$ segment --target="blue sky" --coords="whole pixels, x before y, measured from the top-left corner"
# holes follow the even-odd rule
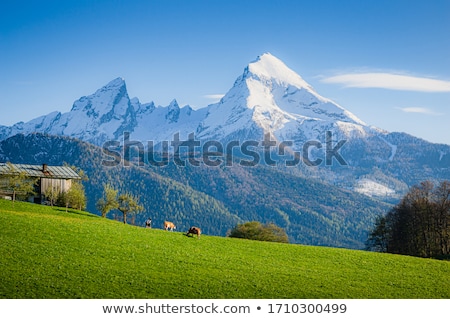
[[[9,125],[55,111],[68,112],[75,100],[84,95],[88,95],[118,76],[125,78],[130,97],[138,97],[140,101],[166,105],[175,97],[181,105],[188,104],[199,108],[215,101],[210,96],[226,93],[248,63],[264,52],[271,52],[298,73],[322,95],[332,99],[369,124],[391,131],[403,131],[433,142],[450,144],[450,0],[404,1],[395,0],[359,1],[342,0],[338,1],[193,1],[108,1],[104,0],[26,1],[3,1],[0,6],[0,124]]]

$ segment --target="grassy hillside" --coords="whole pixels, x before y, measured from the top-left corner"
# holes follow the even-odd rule
[[[369,229],[373,226],[376,216],[386,213],[392,206],[357,193],[322,183],[315,178],[307,178],[288,173],[282,170],[261,165],[254,167],[245,167],[240,165],[212,167],[187,165],[183,167],[172,164],[165,167],[143,166],[132,165],[128,167],[121,165],[110,167],[102,165],[102,161],[105,157],[101,148],[75,139],[36,134],[26,136],[18,135],[0,142],[0,161],[9,161],[17,163],[60,165],[65,162],[83,169],[90,180],[84,183],[88,197],[88,211],[96,213],[95,203],[102,196],[104,183],[109,183],[121,192],[130,192],[138,196],[146,211],[135,216],[135,221],[131,215],[128,222],[141,226],[148,217],[152,218],[154,224],[161,228],[165,219],[172,220],[178,227],[186,228],[193,224],[200,223],[207,234],[223,236],[238,223],[255,220],[265,223],[272,222],[285,229],[291,242],[312,245],[340,247],[359,249],[363,248]],[[108,216],[114,219],[114,211]]]
[[[450,298],[450,262],[341,249],[260,242],[218,237],[204,236],[199,240],[185,237],[180,233],[134,227],[81,212],[64,210],[25,203],[16,203],[14,210],[10,201],[0,200],[0,298],[7,298]]]

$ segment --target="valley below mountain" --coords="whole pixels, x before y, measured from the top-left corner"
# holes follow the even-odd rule
[[[168,218],[184,229],[198,223],[207,234],[223,236],[238,223],[253,220],[275,224],[286,229],[291,242],[298,243],[363,249],[367,234],[376,216],[385,213],[414,185],[425,180],[436,182],[450,179],[450,145],[432,143],[401,132],[390,132],[371,126],[335,102],[318,94],[304,79],[271,54],[266,53],[247,65],[229,90],[218,103],[195,109],[187,105],[181,107],[175,99],[167,106],[158,106],[153,102],[141,103],[138,98],[129,98],[124,78],[116,78],[95,92],[76,100],[68,113],[54,112],[29,121],[0,127],[0,162],[59,165],[64,162],[80,167],[89,177],[86,186],[89,211],[96,212],[95,203],[101,195],[104,184],[109,183],[118,189],[136,193],[146,209],[133,220],[140,226],[146,218],[152,217],[158,227]],[[156,155],[168,161],[148,161]]]
[[[109,184],[122,192],[130,192],[138,197],[145,210],[130,219],[132,224],[143,226],[146,219],[151,216],[155,228],[162,228],[164,221],[169,220],[177,224],[177,230],[184,231],[194,224],[200,226],[205,234],[223,236],[238,223],[255,220],[265,223],[274,223],[285,229],[291,242],[305,244],[362,249],[367,236],[368,229],[373,223],[376,216],[388,210],[390,205],[364,195],[324,183],[317,180],[293,175],[272,167],[261,166],[245,167],[239,165],[210,167],[204,165],[197,167],[187,166],[182,168],[173,164],[159,168],[153,166],[121,165],[110,167],[101,165],[104,154],[101,148],[92,144],[66,137],[58,137],[39,134],[25,135],[17,135],[0,142],[0,162],[5,162],[58,165],[65,163],[76,166],[84,170],[90,180],[84,182],[88,201],[86,210],[99,214],[95,205],[97,200],[102,197],[103,185]],[[121,218],[121,213],[112,211],[108,218]]]

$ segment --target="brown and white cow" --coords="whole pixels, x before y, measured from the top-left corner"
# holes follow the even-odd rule
[[[172,231],[177,228],[176,227],[172,222],[165,221],[164,224],[164,228],[166,231],[170,229]]]
[[[201,234],[201,229],[197,227],[189,227],[191,228],[187,231],[186,236],[189,236],[191,233],[192,237],[193,235],[197,235],[198,240],[199,239]]]

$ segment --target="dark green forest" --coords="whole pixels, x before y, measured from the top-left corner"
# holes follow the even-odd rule
[[[367,249],[376,251],[430,258],[439,258],[450,259],[450,181],[443,181],[438,184],[434,184],[429,181],[425,181],[417,185],[413,186],[410,190],[397,205],[392,208],[387,214],[377,217],[375,224],[369,235],[367,243]]]
[[[163,167],[129,164],[110,167],[101,164],[105,156],[100,148],[81,141],[63,137],[55,137],[37,134],[27,136],[17,135],[0,143],[0,161],[16,163],[60,165],[66,163],[81,168],[90,179],[84,183],[88,202],[86,210],[99,215],[95,204],[101,197],[105,183],[109,184],[122,193],[128,192],[137,196],[144,209],[140,214],[129,216],[128,223],[143,226],[146,219],[151,216],[154,228],[162,228],[165,220],[175,222],[178,231],[185,231],[192,225],[200,226],[205,234],[225,236],[227,232],[239,223],[250,221],[258,221],[264,224],[272,223],[284,229],[288,235],[290,242],[317,245],[362,249],[370,228],[377,217],[387,211],[391,206],[380,201],[315,180],[281,171],[273,167],[258,166],[246,167],[239,165],[210,167],[204,166],[195,167],[189,165],[182,167],[173,164]],[[121,220],[121,213],[116,210],[108,214],[109,218]]]

